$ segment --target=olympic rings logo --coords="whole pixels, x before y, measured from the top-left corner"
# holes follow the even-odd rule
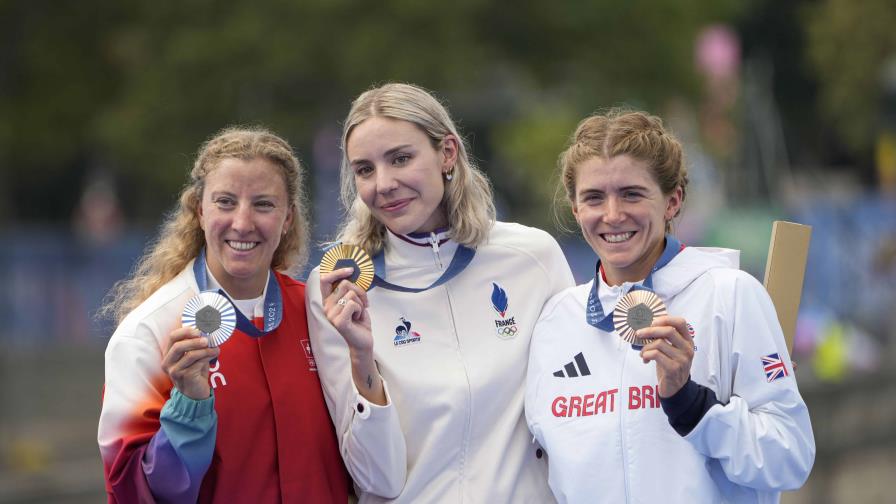
[[[508,326],[496,329],[497,336],[504,338],[510,338],[514,337],[517,333],[518,329],[516,325],[511,325],[513,326]]]

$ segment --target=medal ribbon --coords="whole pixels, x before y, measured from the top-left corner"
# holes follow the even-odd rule
[[[476,251],[463,245],[458,244],[457,249],[448,267],[438,279],[429,286],[421,288],[412,288],[390,283],[384,279],[386,270],[384,255],[384,250],[377,253],[372,259],[375,269],[375,273],[371,288],[378,286],[385,289],[395,291],[416,293],[425,291],[443,284],[449,281],[462,271],[472,260]]]
[[[598,277],[600,268],[600,260],[598,259],[595,271],[595,277],[590,294],[588,299],[586,311],[586,320],[588,324],[604,331],[612,333],[615,329],[613,322],[612,313],[605,314],[599,299],[597,290],[600,282]],[[641,290],[647,290],[652,291],[652,277],[653,273],[668,264],[683,248],[680,242],[675,238],[670,235],[666,235],[666,244],[662,254],[641,285],[635,285],[628,291]]]
[[[263,329],[260,329],[238,309],[235,310],[237,320],[236,329],[252,337],[258,338],[269,333],[278,327],[282,319],[282,299],[279,285],[273,272],[269,272],[267,287],[263,307]],[[193,271],[200,293],[208,290],[208,281],[205,249],[203,248],[194,262]],[[221,288],[216,291],[235,306],[232,299]]]

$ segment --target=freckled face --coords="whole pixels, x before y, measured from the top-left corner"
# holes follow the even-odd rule
[[[200,223],[204,231],[207,247],[207,264],[213,275],[227,292],[238,299],[251,299],[262,294],[269,272],[273,255],[292,220],[293,212],[286,190],[285,179],[281,168],[264,158],[256,158],[249,161],[233,158],[221,160],[216,168],[206,175],[202,200],[200,206]]]
[[[663,252],[664,247],[665,223],[675,216],[681,204],[681,189],[677,188],[672,194],[664,195],[646,163],[626,155],[620,155],[607,160],[596,157],[581,164],[576,171],[576,189],[573,212],[586,240],[601,260],[608,282],[612,285],[644,279]]]
[[[428,232],[448,225],[447,218],[442,202],[445,189],[443,174],[454,166],[457,155],[457,140],[452,136],[447,136],[438,148],[433,147],[429,137],[417,126],[411,122],[381,117],[372,117],[355,126],[347,140],[346,153],[353,173],[358,194],[375,218],[396,234],[409,234],[415,232]]]

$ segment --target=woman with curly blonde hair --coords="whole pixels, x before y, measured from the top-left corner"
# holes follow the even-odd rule
[[[427,91],[413,85],[392,83],[369,90],[354,100],[342,133],[342,199],[348,215],[338,237],[342,243],[360,246],[373,256],[376,267],[375,288],[368,293],[346,279],[354,271],[350,267],[321,275],[317,268],[310,275],[308,302],[311,339],[320,367],[322,384],[344,457],[361,502],[550,502],[545,463],[534,452],[523,418],[523,382],[530,335],[537,315],[549,297],[572,283],[571,273],[557,242],[545,232],[517,224],[496,222],[490,184],[469,158],[466,147],[445,107]]]
[[[138,262],[133,276],[117,285],[102,312],[120,323],[107,346],[104,397],[98,436],[110,502],[290,502],[307,501],[346,502],[347,485],[335,438],[324,405],[315,365],[308,343],[303,284],[289,277],[306,259],[307,231],[300,165],[288,143],[263,128],[229,128],[203,144],[175,210],[167,218],[159,237]],[[195,328],[181,327],[181,314],[187,301],[206,290],[221,292],[236,308],[239,321],[233,336],[220,346],[214,346]]]

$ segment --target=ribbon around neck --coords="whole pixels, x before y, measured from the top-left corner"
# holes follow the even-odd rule
[[[385,280],[386,267],[383,249],[372,258],[375,269],[375,273],[371,288],[376,287],[380,287],[384,289],[402,292],[416,293],[425,291],[446,283],[466,268],[466,267],[472,260],[475,254],[475,250],[459,244],[448,267],[436,281],[426,287],[418,288],[412,288],[391,283]]]
[[[600,260],[598,259],[595,269],[595,276],[586,307],[586,322],[590,325],[606,332],[613,332],[615,329],[612,318],[612,313],[605,314],[604,310],[600,302],[598,291],[600,280],[598,277],[600,269]],[[652,283],[652,274],[669,263],[682,249],[681,243],[677,239],[670,235],[665,235],[666,244],[663,253],[646,277],[642,284],[632,286],[629,292],[636,290],[653,290]]]
[[[259,338],[275,330],[282,321],[283,312],[282,308],[283,304],[280,288],[274,273],[270,270],[263,307],[263,328],[260,329],[239,310],[235,310],[237,319],[236,329],[252,337]],[[193,272],[200,292],[209,291],[208,284],[206,253],[204,247],[195,260],[193,267]],[[234,305],[232,300],[222,288],[216,291],[223,296]]]

